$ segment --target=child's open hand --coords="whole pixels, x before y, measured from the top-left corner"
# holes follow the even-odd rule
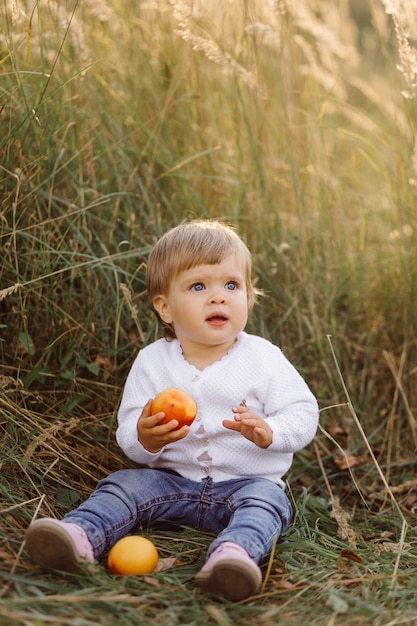
[[[161,412],[151,416],[151,407],[152,399],[150,399],[144,407],[138,421],[137,426],[138,440],[146,450],[152,453],[157,453],[166,445],[177,441],[184,438],[189,433],[189,426],[184,426],[177,430],[178,422],[175,420],[160,425],[159,422],[164,418],[165,414]]]
[[[234,414],[234,420],[223,420],[223,426],[227,428],[238,432],[261,448],[267,448],[272,442],[273,433],[268,423],[261,417],[249,411],[245,405],[231,408]]]

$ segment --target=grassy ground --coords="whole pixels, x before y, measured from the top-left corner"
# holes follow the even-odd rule
[[[0,624],[152,624],[285,624],[371,624],[377,626],[415,623],[417,576],[415,514],[417,327],[416,293],[417,273],[415,51],[416,2],[338,1],[214,3],[163,0],[150,2],[73,0],[62,3],[7,0],[0,7],[0,297],[1,562]],[[28,561],[24,549],[24,532],[33,517],[42,514],[60,516],[84,499],[103,475],[128,464],[114,442],[116,411],[125,378],[137,350],[159,335],[147,306],[143,272],[150,247],[167,228],[191,217],[217,217],[236,225],[253,252],[257,285],[265,292],[247,327],[279,344],[310,384],[321,406],[320,429],[312,446],[298,454],[288,478],[296,520],[264,566],[265,584],[257,597],[236,605],[198,595],[191,580],[203,561],[210,538],[187,529],[142,530],[157,544],[165,569],[147,578],[109,576],[103,560],[94,571],[77,577],[47,574]]]
[[[60,575],[44,572],[26,558],[23,544],[24,532],[31,519],[39,512],[60,517],[88,494],[100,476],[127,464],[110,441],[113,428],[112,414],[92,415],[86,411],[76,419],[61,419],[48,425],[49,408],[32,394],[8,389],[2,414],[8,421],[2,465],[1,579],[0,624],[152,624],[156,618],[163,625],[182,624],[372,624],[379,625],[415,623],[415,584],[417,576],[416,534],[410,515],[407,524],[402,515],[410,489],[398,490],[393,505],[373,464],[369,460],[353,471],[358,490],[352,490],[352,476],[338,470],[330,455],[323,454],[327,444],[319,434],[313,447],[299,455],[290,476],[291,494],[296,512],[294,522],[263,567],[265,578],[261,592],[250,600],[235,604],[200,595],[193,586],[193,577],[202,564],[211,537],[186,528],[142,530],[156,545],[164,568],[161,572],[146,577],[119,577],[108,574],[104,556],[93,570],[81,575]]]

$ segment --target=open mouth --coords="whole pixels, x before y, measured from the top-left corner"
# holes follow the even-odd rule
[[[226,315],[220,314],[214,314],[205,319],[207,321],[214,324],[220,324],[226,322],[228,319]]]

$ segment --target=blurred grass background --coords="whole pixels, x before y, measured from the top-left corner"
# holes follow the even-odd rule
[[[413,550],[404,548],[404,527],[411,547],[415,509],[417,333],[416,280],[417,276],[416,1],[330,0],[213,2],[162,0],[38,1],[4,0],[0,8],[0,306],[1,551],[4,558],[5,602],[0,608],[8,623],[34,623],[35,607],[19,606],[20,599],[33,595],[32,567],[21,553],[24,529],[36,513],[60,516],[88,494],[102,475],[127,464],[114,442],[115,415],[125,377],[138,349],[159,335],[145,295],[144,272],[148,252],[159,236],[182,220],[200,217],[223,219],[236,227],[253,252],[256,283],[266,294],[251,316],[248,328],[280,345],[317,394],[321,409],[321,427],[314,445],[298,455],[290,475],[299,524],[276,550],[284,566],[274,565],[262,600],[248,613],[233,612],[234,623],[276,623],[278,607],[290,606],[283,623],[300,624],[298,592],[311,624],[350,614],[350,623],[388,623],[397,609],[402,620],[413,606],[409,577],[416,574]],[[362,560],[371,559],[367,575],[356,573],[361,582],[339,583],[340,532],[343,522],[336,500],[350,515]],[[168,598],[166,623],[228,623],[218,606],[204,612],[193,595],[190,617],[169,614],[173,596],[157,588],[151,606]],[[105,611],[95,613],[88,601],[83,615],[65,617],[71,600],[56,624],[78,617],[80,623],[113,623]],[[36,592],[48,603],[59,585],[54,577],[37,572]],[[397,562],[377,555],[370,539],[399,546],[404,571]],[[122,623],[131,624],[129,584],[149,592],[145,582],[117,581],[128,615]],[[186,534],[183,549],[194,563],[200,559],[200,538]],[[113,584],[101,572],[93,592],[111,603]],[[191,601],[177,579],[180,606]],[[325,605],[324,614],[312,617],[312,608]],[[48,623],[48,610],[35,623]],[[367,604],[366,593],[379,598]],[[288,584],[288,569],[297,580]]]

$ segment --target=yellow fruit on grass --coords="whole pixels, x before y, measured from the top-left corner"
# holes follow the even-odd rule
[[[143,537],[135,535],[131,535],[123,538],[116,542],[111,549],[108,555],[108,567],[111,573],[122,575],[137,575],[148,574],[154,571],[158,562],[158,553],[156,548],[151,541]]]

